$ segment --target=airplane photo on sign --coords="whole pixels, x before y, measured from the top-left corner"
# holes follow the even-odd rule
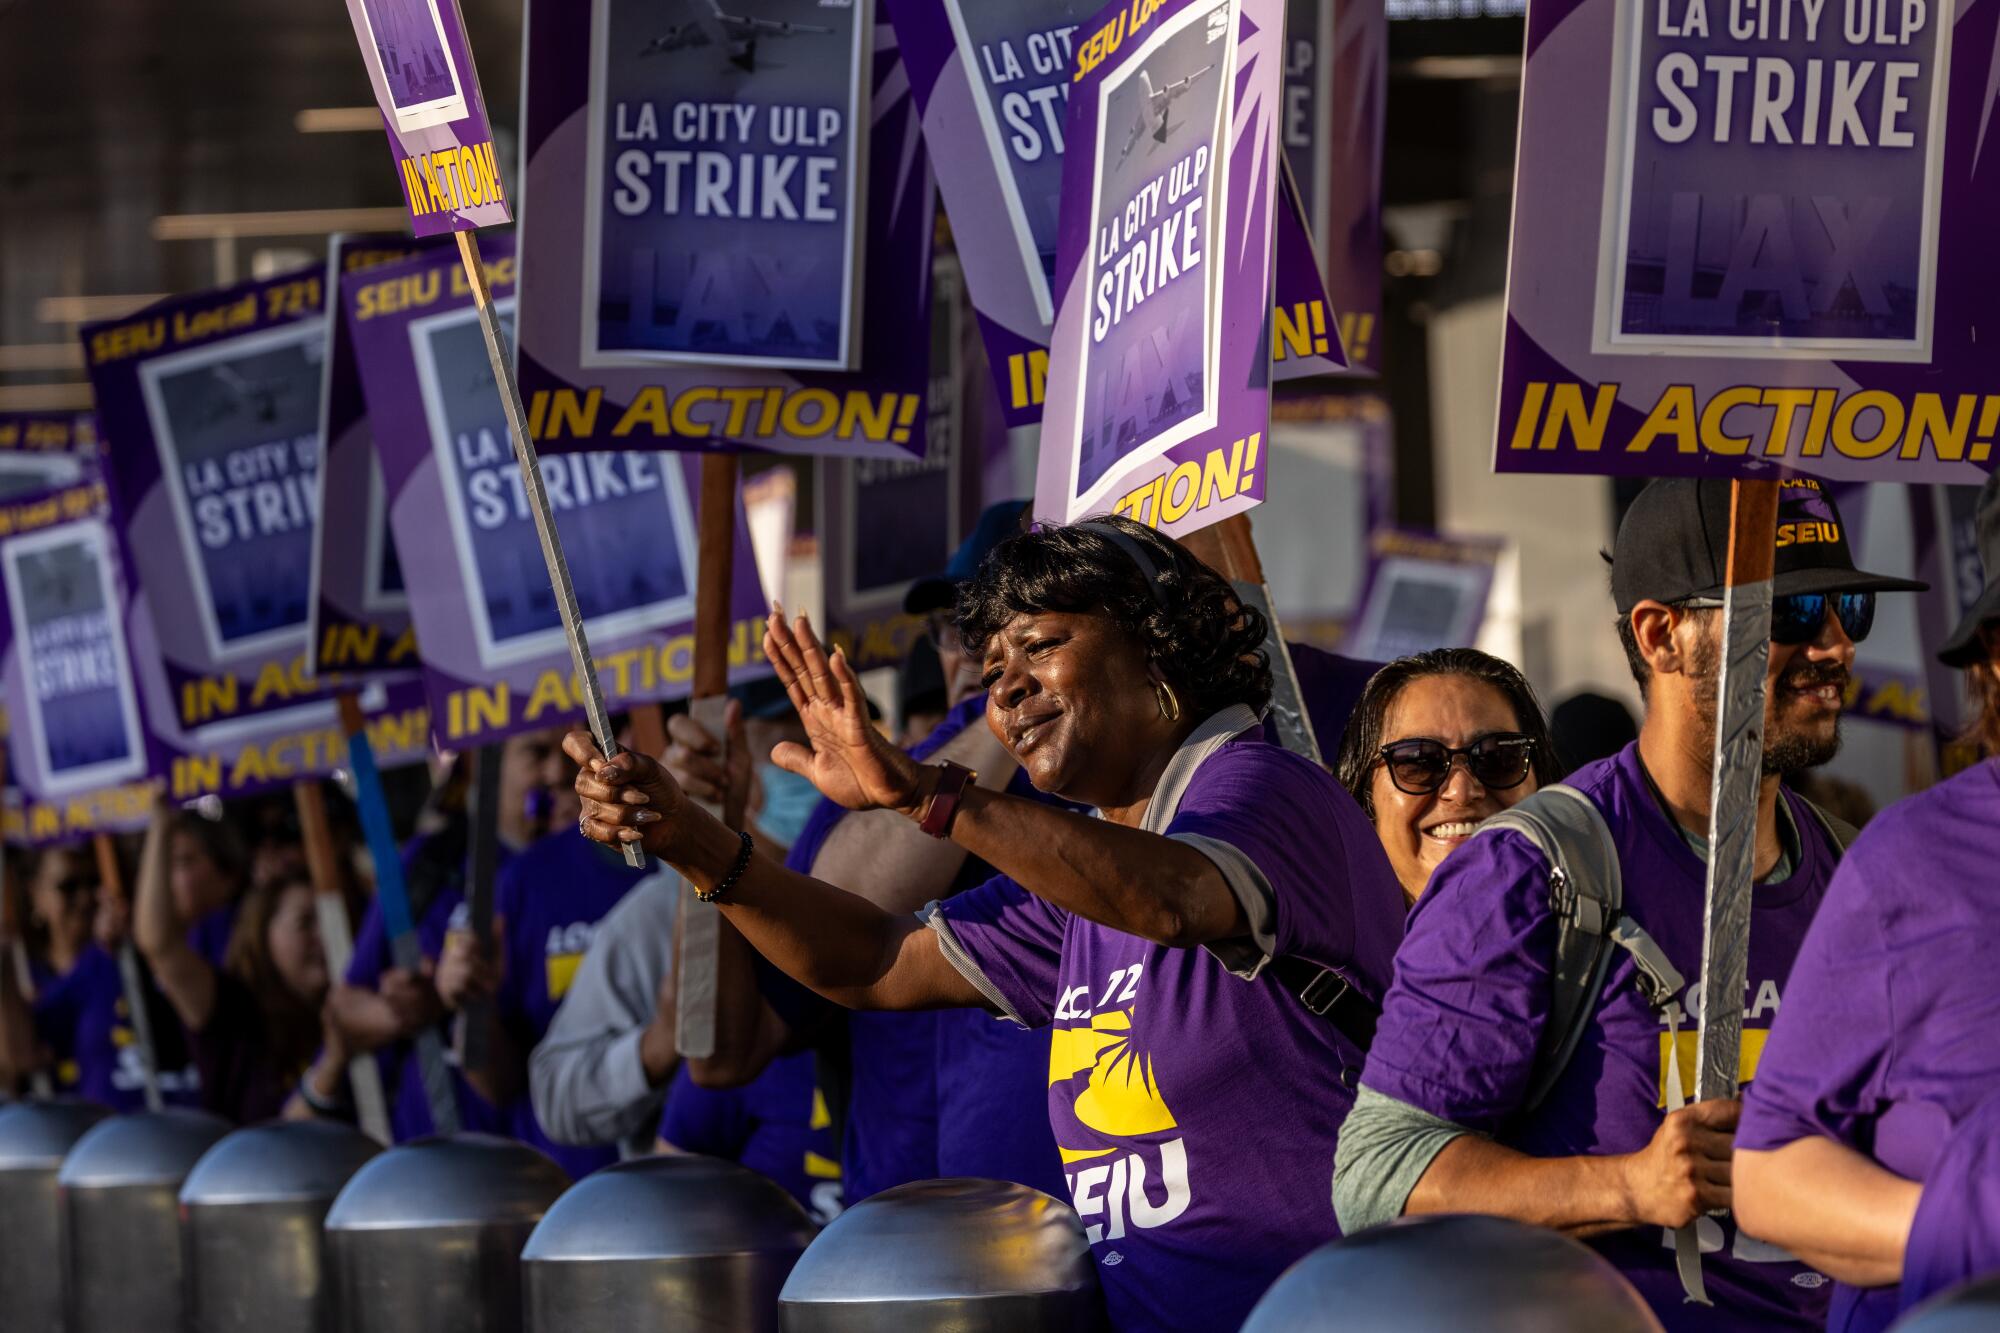
[[[718,0],[695,0],[709,11],[652,39],[638,54],[644,56],[712,45],[723,45],[729,48],[728,62],[746,72],[755,72],[758,41],[763,38],[782,38],[803,35],[835,35],[836,29],[829,27],[728,13],[723,10]]]
[[[1130,135],[1120,154],[1121,163],[1128,157],[1141,138],[1148,134],[1148,120],[1154,116],[1158,117],[1158,125],[1151,129],[1151,136],[1156,145],[1165,144],[1173,131],[1180,127],[1170,123],[1170,111],[1172,104],[1189,91],[1195,81],[1215,68],[1211,63],[1161,88],[1155,89],[1148,71],[1142,67],[1138,72],[1144,86],[1147,105],[1144,113],[1136,119]]]

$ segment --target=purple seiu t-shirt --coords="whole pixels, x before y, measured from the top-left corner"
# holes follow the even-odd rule
[[[1164,832],[1215,859],[1241,896],[1247,875],[1269,886],[1264,941],[1232,940],[1202,949],[1172,949],[1071,915],[1002,878],[941,904],[935,918],[995,994],[1027,1025],[1053,1027],[1046,1102],[1073,1204],[1086,1228],[1114,1327],[1123,1330],[1234,1330],[1284,1267],[1339,1233],[1327,1191],[1339,1125],[1350,1108],[1362,1053],[1326,1018],[1310,1014],[1264,965],[1266,957],[1294,957],[1340,971],[1371,999],[1385,991],[1404,911],[1402,894],[1366,816],[1324,770],[1267,742],[1253,729],[1220,743],[1195,769]]]
[[[203,915],[190,926],[186,938],[188,945],[214,968],[221,969],[224,965],[228,948],[240,908],[240,900],[230,902]]]
[[[57,1056],[57,1083],[79,1096],[124,1114],[145,1109],[143,1065],[125,996],[118,961],[95,943],[86,946],[72,970],[40,994],[32,1010],[37,1038]],[[183,1031],[172,1009],[149,983],[148,1013],[161,1067],[157,1076],[163,1099],[170,1106],[200,1107],[203,1103],[199,1073],[192,1063]]]
[[[505,922],[504,974],[497,1000],[501,1020],[519,1043],[524,1060],[541,1040],[569,988],[600,923],[632,887],[658,867],[630,868],[618,852],[589,841],[574,826],[540,839],[515,857],[498,877],[494,910]],[[615,1146],[579,1147],[555,1143],[535,1118],[531,1099],[525,1092],[506,1109],[513,1136],[547,1153],[576,1180],[618,1159]]]
[[[1936,1295],[1968,1281],[2000,1273],[2000,1095],[1994,1095],[1960,1122],[1941,1148],[1927,1176],[1906,1245],[1902,1283],[1899,1288],[1899,1313],[1905,1313]]]
[[[908,1181],[965,1175],[1017,1182],[1061,1195],[1062,1171],[1044,1113],[1049,1035],[998,1021],[981,1011],[948,1012],[857,1012],[846,1016],[852,1068],[847,1129],[842,1155],[848,1204]],[[759,975],[767,996],[796,1029],[823,1022],[830,1005],[765,968]],[[833,828],[848,812],[830,801],[822,801],[788,854],[787,867],[808,875]],[[924,761],[971,725],[985,726],[985,695],[976,695],[953,708],[935,730],[909,752]],[[985,882],[994,872],[970,857],[944,897]],[[1006,790],[1048,802],[1017,768]]]
[[[1843,1143],[1909,1180],[1931,1179],[1946,1139],[2000,1088],[2000,977],[1992,966],[1991,934],[2000,903],[2000,761],[1987,761],[1883,811],[1849,850],[1801,947],[1736,1137],[1740,1147],[1767,1151],[1816,1133]],[[1886,1328],[1899,1310],[1896,1288],[1855,1289],[1842,1285],[1835,1292],[1829,1330],[1856,1333]],[[1934,1207],[1928,1183],[1920,1219]]]
[[[382,1087],[388,1096],[388,1126],[397,1144],[439,1133],[430,1116],[430,1097],[424,1093],[424,1073],[417,1066],[415,1041],[394,1041],[376,1052],[376,1067],[382,1071]],[[371,898],[354,937],[354,957],[348,961],[347,984],[370,992],[379,987],[392,962],[380,905]],[[432,893],[416,926],[416,946],[433,964],[444,951],[444,936],[463,901],[464,864],[452,854],[452,870]],[[458,1105],[458,1123],[467,1132],[505,1134],[509,1123],[496,1107],[477,1094],[456,1066],[452,1064],[452,1096]],[[438,853],[432,836],[412,840],[401,856],[405,883],[412,883],[414,871],[427,851]],[[438,1040],[448,1052],[452,1043],[452,1018],[438,1023]],[[502,844],[499,869],[504,869],[514,853]]]
[[[815,1080],[814,1057],[808,1052],[779,1058],[751,1083],[736,1089],[707,1089],[694,1084],[684,1064],[671,1085],[659,1128],[660,1139],[682,1150],[736,1162],[765,1176],[789,1192],[820,1226],[829,1223],[842,1211],[840,1145],[834,1141],[831,1116]]]
[[[1498,830],[1467,842],[1436,871],[1412,915],[1362,1081],[1370,1088],[1538,1158],[1624,1154],[1644,1149],[1665,1118],[1669,1023],[1644,1002],[1629,955],[1615,950],[1599,999],[1571,1061],[1539,1109],[1521,1112],[1549,1007],[1557,926],[1549,910],[1546,861],[1522,835]],[[1677,1012],[1683,1088],[1693,1089],[1706,868],[1653,796],[1634,745],[1569,777],[1601,810],[1618,844],[1626,913],[1650,934],[1688,983]],[[1704,1279],[1715,1308],[1685,1304],[1669,1232],[1646,1227],[1606,1234],[1590,1242],[1632,1280],[1669,1330],[1818,1328],[1828,1305],[1827,1280],[1777,1249],[1740,1234],[1729,1219],[1703,1218]],[[1835,866],[1834,849],[1815,817],[1787,793],[1801,852],[1788,878],[1754,888],[1741,1061],[1742,1076],[1752,1078],[1800,943]]]

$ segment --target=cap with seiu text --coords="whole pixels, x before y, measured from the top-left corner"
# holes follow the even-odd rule
[[[1976,512],[1977,548],[1985,581],[1982,592],[1967,609],[1958,625],[1938,652],[1939,661],[1952,666],[1971,666],[1986,656],[1979,637],[1980,629],[1990,621],[2000,620],[2000,471],[1990,475],[1981,493]]]
[[[1636,498],[1620,526],[1613,555],[1612,590],[1618,613],[1625,616],[1641,601],[1675,602],[1724,595],[1730,524],[1730,481],[1717,478],[1655,480]],[[1854,566],[1846,528],[1832,498],[1817,480],[1803,476],[1781,479],[1772,594],[1925,590],[1923,582],[1860,571]]]

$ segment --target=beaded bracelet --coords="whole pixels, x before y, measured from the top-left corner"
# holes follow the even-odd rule
[[[698,900],[707,903],[715,902],[732,889],[740,880],[750,865],[754,848],[754,841],[749,833],[739,831],[738,835],[741,841],[741,847],[731,867],[712,889],[706,891],[696,888],[695,893]]]

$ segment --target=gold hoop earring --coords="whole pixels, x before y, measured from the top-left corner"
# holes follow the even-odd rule
[[[1154,681],[1157,706],[1163,719],[1171,723],[1179,720],[1181,716],[1181,704],[1171,686],[1166,681]]]

